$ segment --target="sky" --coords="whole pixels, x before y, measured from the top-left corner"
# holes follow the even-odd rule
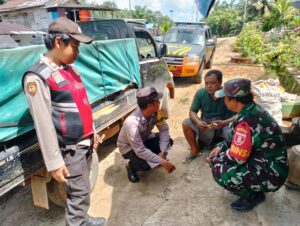
[[[131,9],[134,9],[134,6],[138,5],[143,6],[147,6],[147,8],[153,11],[159,11],[164,15],[166,15],[173,19],[174,21],[179,22],[195,22],[196,18],[197,8],[196,10],[195,0],[130,0],[131,4]],[[129,7],[129,0],[110,0],[115,2],[120,9],[128,9]],[[104,2],[106,0],[94,0],[94,2],[100,3],[100,4]],[[199,13],[198,16],[199,18]]]

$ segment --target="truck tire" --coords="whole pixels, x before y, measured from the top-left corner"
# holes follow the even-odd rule
[[[206,69],[210,69],[212,67],[213,59],[215,51],[214,49],[210,59],[206,64],[205,67]]]
[[[66,187],[64,184],[58,182],[54,179],[52,177],[52,179],[47,185],[47,193],[50,200],[55,204],[62,207],[65,207],[67,198]],[[94,188],[97,180],[99,164],[97,151],[96,153],[95,149],[92,154],[92,159],[90,165],[90,176],[89,176],[91,192]]]
[[[202,77],[205,64],[205,60],[203,60],[200,67],[198,74],[194,77],[194,82],[198,84],[202,82]]]

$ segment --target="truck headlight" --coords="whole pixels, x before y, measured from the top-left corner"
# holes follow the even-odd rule
[[[184,57],[184,62],[188,64],[194,64],[199,63],[200,59],[201,58],[197,55],[193,54],[189,54],[189,55]]]

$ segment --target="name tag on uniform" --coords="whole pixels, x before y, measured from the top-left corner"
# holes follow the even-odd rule
[[[52,77],[56,83],[57,83],[59,87],[61,87],[69,83],[67,82],[69,81],[65,80],[65,79],[60,73],[59,71],[55,71],[52,75]]]

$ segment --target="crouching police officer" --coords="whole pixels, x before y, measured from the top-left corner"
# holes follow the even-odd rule
[[[93,146],[95,147],[99,144],[93,137],[94,134],[92,112],[87,96],[86,90],[76,69],[71,63],[75,61],[79,53],[79,49],[80,42],[85,43],[91,43],[92,39],[82,34],[78,25],[65,17],[61,17],[51,23],[49,27],[49,32],[45,40],[45,44],[48,52],[40,57],[39,61],[35,63],[32,67],[28,69],[23,78],[23,87],[28,101],[31,114],[34,121],[36,131],[45,164],[47,169],[58,182],[66,183],[67,187],[67,203],[65,211],[65,216],[67,225],[104,225],[105,221],[104,218],[93,218],[88,216],[87,213],[90,203],[90,187],[88,163],[90,159]]]
[[[264,192],[272,192],[278,190],[284,183],[288,174],[288,169],[287,152],[284,139],[280,128],[276,121],[263,109],[253,101],[253,96],[250,88],[251,84],[250,80],[244,79],[234,79],[225,83],[223,89],[215,93],[216,98],[225,96],[225,103],[228,109],[239,114],[237,120],[231,125],[232,131],[228,138],[213,149],[208,158],[214,179],[221,186],[241,197],[231,204],[231,208],[236,211],[246,211],[250,210],[265,200]]]
[[[175,170],[175,166],[165,158],[173,145],[173,140],[170,138],[168,125],[164,119],[163,114],[159,111],[160,105],[159,99],[163,97],[162,93],[158,93],[154,87],[150,86],[144,88],[138,89],[137,98],[138,107],[131,115],[127,117],[118,136],[117,145],[121,154],[125,159],[129,159],[129,163],[126,167],[129,181],[133,183],[139,182],[137,171],[147,171],[154,167],[161,166],[168,172],[170,173]],[[156,125],[159,132],[155,134],[151,132]]]

